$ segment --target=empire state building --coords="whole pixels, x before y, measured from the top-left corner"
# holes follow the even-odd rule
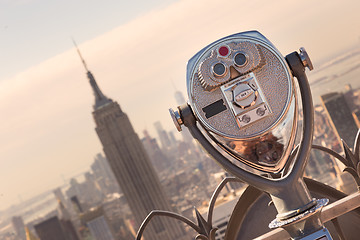
[[[156,174],[148,156],[126,113],[122,111],[118,103],[109,98],[104,95],[98,86],[92,73],[88,69],[78,49],[78,52],[85,67],[89,81],[95,97],[95,102],[92,113],[96,124],[96,132],[102,144],[104,152],[109,162],[111,168],[128,203],[134,217],[137,229],[151,210],[172,210],[171,206],[164,193],[159,180]],[[143,236],[147,240],[158,240],[183,239],[184,234],[178,222],[172,222],[165,218],[155,217],[146,229]]]

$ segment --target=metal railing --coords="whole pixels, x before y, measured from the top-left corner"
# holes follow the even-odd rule
[[[337,218],[359,207],[360,207],[360,192],[356,192],[342,199],[328,205],[323,208],[321,215],[321,219],[323,223],[327,222],[332,221],[339,235],[340,239],[345,239],[344,235],[338,223],[337,222]],[[254,239],[257,240],[273,240],[286,239],[290,239],[289,235],[283,228],[278,228]]]

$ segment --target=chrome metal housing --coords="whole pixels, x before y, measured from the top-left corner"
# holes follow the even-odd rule
[[[297,122],[297,103],[294,87],[293,77],[285,60],[278,50],[262,35],[256,31],[250,31],[232,35],[221,39],[207,46],[190,59],[187,66],[187,87],[189,98],[189,102],[195,115],[199,122],[216,144],[222,148],[233,157],[236,163],[240,162],[261,171],[275,173],[282,170],[293,147]],[[211,67],[217,62],[225,63],[229,68],[227,73],[220,78],[214,78]],[[235,54],[242,52],[247,58],[245,64],[238,66],[233,61]],[[222,46],[227,46],[231,52],[226,56],[218,57],[218,49]]]

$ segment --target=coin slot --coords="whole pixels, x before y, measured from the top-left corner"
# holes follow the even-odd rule
[[[203,108],[202,109],[205,114],[206,119],[207,118],[210,118],[226,110],[227,108],[224,103],[223,99],[221,99]]]

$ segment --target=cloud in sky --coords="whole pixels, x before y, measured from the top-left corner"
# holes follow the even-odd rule
[[[185,94],[185,69],[187,60],[203,47],[219,38],[236,32],[257,29],[270,39],[284,55],[305,46],[315,63],[355,43],[358,39],[360,25],[356,9],[359,9],[359,2],[353,1],[347,6],[339,1],[288,1],[284,0],[268,1],[243,1],[233,0],[226,3],[213,0],[182,0],[162,9],[155,10],[133,20],[79,46],[82,53],[104,94],[117,101],[130,118],[137,132],[141,135],[142,130],[147,128],[154,134],[152,127],[153,122],[160,120],[166,129],[174,129],[167,108],[177,106],[173,96],[174,90],[172,82]],[[102,148],[95,133],[91,112],[94,99],[83,68],[74,48],[67,51],[10,78],[0,82],[0,110],[2,117],[0,144],[0,184],[1,202],[0,209],[12,203],[20,193],[25,197],[61,183],[60,175],[71,173],[79,169],[83,170],[92,162],[93,158]]]

